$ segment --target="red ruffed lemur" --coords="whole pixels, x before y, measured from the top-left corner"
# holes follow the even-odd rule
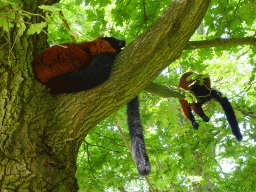
[[[66,93],[73,93],[92,89],[102,84],[108,80],[115,57],[121,52],[121,48],[125,46],[125,40],[119,40],[113,37],[102,37],[91,42],[75,43],[64,43],[60,46],[56,45],[45,50],[32,61],[32,66],[37,79],[50,89],[50,93],[54,95]],[[139,111],[139,101],[137,96],[127,104],[128,125],[132,146],[132,154],[138,170],[139,174],[143,176],[149,174],[150,170],[150,165],[148,157],[146,153],[143,132],[143,127],[141,123]]]
[[[205,122],[209,122],[209,117],[206,116],[203,111],[202,106],[202,105],[208,101],[213,98],[214,99],[220,103],[225,113],[233,134],[236,137],[237,141],[241,141],[243,137],[240,131],[240,129],[238,125],[238,122],[233,109],[230,103],[227,98],[228,97],[223,97],[221,92],[220,92],[215,89],[211,88],[211,84],[210,79],[209,77],[205,78],[200,82],[200,79],[201,75],[197,76],[197,78],[188,80],[187,78],[196,73],[190,72],[186,72],[188,73],[184,73],[180,79],[179,83],[179,87],[180,87],[186,90],[190,90],[194,92],[197,97],[199,97],[200,101],[201,102],[195,103],[188,103],[187,100],[179,99],[179,100],[182,110],[183,115],[192,122],[192,127],[197,130],[199,126],[200,125],[196,122],[191,110],[191,108],[192,108],[194,112],[202,118]]]

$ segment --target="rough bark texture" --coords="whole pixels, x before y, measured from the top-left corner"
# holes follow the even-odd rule
[[[57,96],[50,95],[44,86],[34,79],[30,63],[34,57],[47,47],[46,40],[47,36],[43,33],[28,36],[25,31],[19,36],[19,25],[12,26],[8,32],[0,31],[0,79],[1,83],[0,90],[0,189],[8,191],[78,191],[78,185],[75,177],[76,167],[76,156],[82,141],[89,131],[98,123],[117,110],[144,89],[144,87],[157,77],[160,72],[180,55],[190,37],[199,25],[208,7],[210,0],[174,0],[162,16],[143,34],[127,47],[117,58],[110,79],[101,86],[89,91],[75,94],[65,94]],[[20,9],[35,13],[40,13],[37,7],[42,1],[22,1]],[[25,21],[29,23],[39,23],[43,18],[34,15],[30,18],[24,17]],[[48,4],[54,3],[58,1],[43,1]]]

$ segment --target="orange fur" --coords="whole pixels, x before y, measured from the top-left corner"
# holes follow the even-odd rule
[[[108,52],[109,53],[117,54],[115,49],[111,47],[110,43],[108,41],[100,39],[96,39],[95,41],[89,42],[85,42],[77,44],[73,43],[64,43],[60,45],[68,47],[66,48],[56,45],[49,48],[45,50],[39,55],[35,58],[33,62],[32,61],[33,68],[37,77],[42,83],[46,83],[48,80],[61,74],[70,73],[79,70],[83,69],[89,66],[92,61],[94,56],[100,53]]]
[[[199,125],[195,122],[191,109],[198,115],[203,118],[204,121],[208,122],[209,120],[209,118],[205,115],[201,106],[202,106],[202,104],[209,100],[211,100],[206,97],[205,98],[204,102],[198,103],[188,103],[188,101],[183,99],[179,99],[180,104],[183,115],[192,122],[193,128],[198,129],[198,127]],[[196,85],[200,85],[199,77],[198,79],[194,80],[191,80],[187,81],[187,78],[195,73],[191,72],[186,72],[188,73],[184,73],[180,79],[179,83],[179,87],[180,87],[186,90],[190,90]],[[202,86],[205,86],[210,89],[211,88],[211,84],[210,79],[209,77],[203,79],[203,83]]]

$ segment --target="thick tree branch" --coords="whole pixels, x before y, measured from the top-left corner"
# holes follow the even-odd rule
[[[116,111],[122,106],[137,95],[151,82],[157,77],[162,70],[180,56],[189,39],[200,24],[211,0],[173,0],[170,6],[154,24],[145,32],[134,41],[127,46],[117,57],[113,66],[111,76],[105,83],[91,90],[74,94],[63,94],[56,97],[52,97],[54,108],[54,115],[51,115],[49,121],[55,122],[52,128],[47,130],[47,145],[55,147],[55,143],[64,144],[67,140],[62,139],[66,137],[75,146],[79,146],[81,142],[86,135],[95,125],[108,116]],[[63,133],[63,129],[68,130]]]

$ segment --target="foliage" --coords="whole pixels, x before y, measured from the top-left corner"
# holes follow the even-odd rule
[[[251,45],[241,45],[237,46],[215,47],[205,49],[184,50],[182,58],[170,65],[158,78],[155,82],[166,86],[177,85],[179,76],[184,72],[191,71],[207,74],[211,77],[212,84],[228,96],[232,102],[244,136],[244,142],[237,143],[232,135],[220,105],[213,101],[205,105],[206,114],[211,117],[211,121],[206,123],[196,116],[200,126],[198,131],[193,130],[190,124],[181,114],[178,100],[173,98],[165,99],[144,92],[140,94],[140,104],[141,116],[145,132],[145,141],[152,168],[149,179],[155,189],[162,191],[256,191],[256,170],[255,151],[256,103],[255,56],[256,48]],[[46,22],[30,25],[27,34],[39,33],[48,24],[49,44],[71,41],[70,35],[76,36],[79,41],[93,39],[100,35],[107,36],[114,36],[121,39],[125,39],[128,44],[141,34],[146,31],[148,27],[154,23],[170,3],[170,1],[140,0],[135,1],[125,0],[121,1],[103,0],[92,1],[72,0],[64,0],[53,6],[41,6],[40,8],[47,12]],[[82,144],[77,160],[77,177],[81,191],[116,191],[121,187],[128,191],[150,191],[144,179],[139,176],[130,153],[117,130],[116,125],[122,128],[127,138],[129,138],[126,122],[126,112],[125,106],[99,124],[91,131]],[[255,35],[255,23],[256,3],[252,1],[228,0],[213,0],[204,18],[203,27],[204,33],[195,33],[191,39],[201,41],[218,38],[241,38]],[[4,15],[0,15],[0,26],[6,31],[13,27],[14,19],[20,26],[19,36],[25,32],[25,22],[20,15],[30,16],[31,14],[18,9],[16,5],[17,1],[2,1],[0,8],[13,7]],[[59,14],[60,9],[62,12],[70,30],[62,23],[62,18]]]

